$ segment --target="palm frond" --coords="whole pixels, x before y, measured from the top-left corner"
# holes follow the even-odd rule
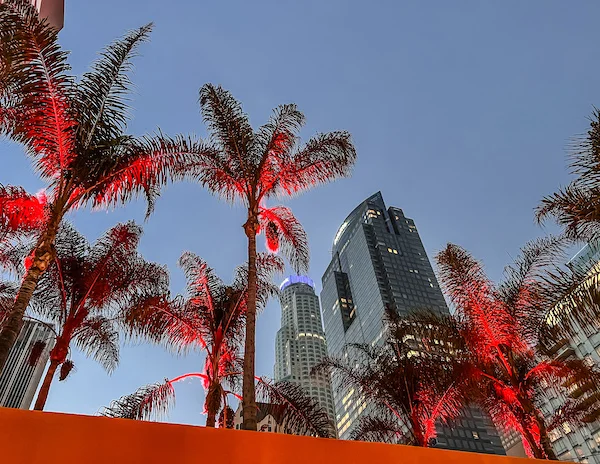
[[[598,236],[598,224],[600,220],[600,186],[581,186],[578,182],[574,182],[548,196],[544,197],[536,210],[536,218],[540,223],[547,219],[552,217],[558,225],[564,227],[564,233],[569,239],[590,241]]]
[[[406,429],[400,425],[394,416],[389,413],[387,417],[366,415],[359,418],[358,422],[354,427],[350,435],[350,439],[361,441],[390,443],[407,444],[412,444],[414,440],[411,436],[407,435]]]
[[[279,417],[278,422],[283,424],[284,428],[291,433],[300,435],[310,434],[325,438],[333,436],[333,424],[327,413],[316,401],[309,397],[299,385],[289,382],[272,382],[262,378],[258,379],[257,390],[258,396],[265,399],[273,415]]]
[[[254,143],[255,136],[247,116],[243,111],[241,105],[231,94],[220,86],[216,87],[211,84],[206,84],[200,89],[199,98],[203,119],[208,125],[211,135],[227,155],[232,172],[240,172],[242,180],[250,175],[258,165],[260,161],[249,157]],[[242,187],[244,192],[250,192],[248,185]]]
[[[128,75],[132,69],[131,59],[136,55],[136,51],[140,44],[147,41],[152,30],[152,24],[148,24],[132,31],[106,48],[101,54],[99,59],[92,65],[91,71],[85,73],[76,88],[74,99],[76,103],[79,123],[77,133],[79,148],[84,151],[94,146],[95,142],[109,140],[119,137],[126,128],[128,117],[128,107],[126,97],[131,90],[132,85]],[[93,159],[86,159],[87,166],[77,166],[76,170],[93,169],[90,165]]]
[[[135,392],[112,402],[109,406],[102,409],[99,414],[107,417],[137,420],[150,420],[153,418],[160,418],[165,416],[174,404],[175,398],[175,393],[170,381],[166,380],[164,383],[148,385],[140,388]]]
[[[204,329],[195,312],[190,310],[181,297],[171,301],[160,298],[146,299],[141,302],[137,302],[123,311],[124,323],[129,333],[138,335],[165,346],[170,350],[178,354],[185,353],[195,348],[204,348],[206,344]]]
[[[269,176],[271,168],[270,159],[280,159],[289,157],[297,142],[298,133],[305,123],[305,118],[302,112],[300,112],[295,104],[281,105],[274,109],[272,114],[267,123],[260,127],[255,137],[255,141],[252,151],[255,157],[263,161],[263,171],[259,172],[259,176],[262,180]]]
[[[154,208],[156,200],[160,194],[160,188],[170,181],[182,180],[191,175],[192,166],[209,164],[214,156],[214,148],[207,144],[190,136],[181,136],[169,137],[159,132],[155,135],[138,138],[122,136],[104,143],[109,145],[97,156],[93,171],[84,172],[85,176],[78,178],[83,188],[77,199],[78,204],[89,202],[95,207],[109,207],[125,203],[143,193],[148,205],[147,215],[150,215]]]
[[[267,242],[271,251],[276,252],[279,248],[282,254],[288,258],[293,269],[298,273],[304,273],[308,271],[310,256],[307,236],[300,222],[299,222],[288,207],[281,206],[270,208],[261,208],[259,218],[267,236]]]
[[[275,191],[279,190],[288,195],[305,190],[315,185],[327,183],[336,179],[349,176],[356,159],[356,152],[349,133],[344,131],[337,131],[318,135],[312,138],[298,151],[290,157],[277,161],[282,163],[279,167]]]
[[[73,85],[73,78],[67,73],[70,69],[66,61],[67,53],[62,50],[58,43],[57,32],[47,21],[41,20],[31,3],[23,0],[8,0],[2,4],[0,11],[0,22],[8,33],[0,35],[0,48],[3,54],[10,50],[19,52],[12,54],[10,75],[12,81],[9,87],[10,93],[0,95],[0,106],[6,115],[8,110],[11,116],[7,124],[6,119],[0,129],[7,137],[26,146],[30,155],[35,159],[38,169],[44,176],[51,178],[68,167],[73,155],[75,122],[69,98]]]
[[[88,356],[92,357],[98,362],[110,373],[117,367],[119,360],[119,334],[111,320],[101,316],[86,319],[81,325],[73,340],[81,351]]]
[[[46,218],[47,212],[46,208],[47,202],[45,195],[29,195],[23,188],[14,186],[4,186],[0,184],[0,242],[16,236],[41,230]]]

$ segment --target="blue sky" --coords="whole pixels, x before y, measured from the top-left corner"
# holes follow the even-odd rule
[[[568,180],[565,155],[571,137],[586,130],[593,104],[600,105],[598,88],[597,27],[600,5],[592,1],[399,1],[275,0],[199,2],[188,0],[111,0],[80,2],[67,0],[62,45],[72,52],[70,59],[75,74],[80,75],[103,46],[129,29],[154,21],[155,29],[150,43],[144,45],[136,64],[131,133],[142,134],[161,128],[165,133],[190,132],[206,135],[197,104],[198,89],[206,82],[223,85],[242,101],[255,126],[264,122],[275,105],[294,101],[307,116],[304,138],[318,131],[345,129],[352,132],[359,156],[353,177],[317,189],[288,202],[308,231],[312,253],[311,276],[320,288],[320,278],[329,261],[332,238],[346,215],[365,198],[380,189],[387,204],[399,207],[415,221],[430,257],[450,241],[464,246],[484,261],[492,278],[501,278],[502,270],[523,243],[545,232],[534,223],[532,212],[540,198]],[[244,216],[242,208],[227,205],[193,184],[169,185],[158,202],[155,214],[145,223],[141,250],[147,258],[167,265],[172,272],[172,291],[183,291],[183,276],[176,266],[177,258],[187,249],[205,258],[226,281],[236,265],[245,261]],[[98,365],[75,354],[76,371],[67,381],[54,384],[47,403],[47,410],[92,414],[104,405],[142,385],[202,368],[202,356],[174,357],[161,348],[140,344],[123,348],[121,366],[109,378]],[[108,212],[78,211],[69,218],[92,240],[117,222],[132,219],[143,222],[145,205],[140,202]],[[34,192],[42,186],[19,147],[2,142],[1,184],[20,184]],[[257,373],[272,376],[275,335],[280,319],[278,303],[272,302],[258,321]],[[203,392],[198,380],[177,385],[177,404],[168,420],[202,425]]]

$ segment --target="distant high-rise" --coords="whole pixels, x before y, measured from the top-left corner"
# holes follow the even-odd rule
[[[276,336],[276,345],[274,375],[276,381],[284,380],[295,383],[301,386],[309,396],[318,402],[322,408],[326,410],[332,422],[336,419],[330,380],[326,374],[311,375],[311,369],[325,358],[327,354],[327,346],[321,318],[319,299],[315,294],[313,281],[307,277],[301,276],[290,276],[280,285],[281,295],[281,327]]]
[[[29,409],[41,379],[49,354],[49,343],[34,367],[29,362],[31,350],[34,344],[38,341],[48,342],[51,336],[51,330],[46,325],[31,321],[25,321],[21,331],[9,354],[6,365],[0,374],[0,406],[24,409]]]
[[[322,278],[323,286],[321,297],[325,330],[327,337],[329,354],[334,357],[352,356],[351,352],[346,351],[346,345],[351,343],[378,344],[384,339],[384,312],[386,307],[394,308],[400,315],[408,315],[413,311],[426,308],[444,314],[448,313],[447,306],[413,220],[405,217],[401,209],[393,207],[387,208],[379,191],[367,199],[354,209],[342,224],[334,238],[331,261]],[[453,428],[439,427],[436,447],[498,454],[505,454],[498,435],[490,420],[477,409],[467,408],[463,416],[454,423]],[[342,439],[349,438],[353,425],[359,416],[369,412],[369,408],[353,389],[348,390],[341,388],[333,379],[337,432]]]

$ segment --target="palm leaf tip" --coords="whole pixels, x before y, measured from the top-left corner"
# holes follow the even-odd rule
[[[141,387],[135,392],[112,402],[109,406],[102,409],[99,414],[103,416],[114,418],[120,418],[136,420],[149,420],[154,417],[161,417],[165,415],[174,404],[175,396],[174,390],[171,383],[168,380],[161,384],[154,384]]]

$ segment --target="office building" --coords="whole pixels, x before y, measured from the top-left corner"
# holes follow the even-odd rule
[[[49,355],[50,346],[48,342],[51,338],[52,332],[46,325],[36,322],[26,320],[16,341],[9,354],[6,365],[0,374],[0,406],[24,409],[29,409],[45,368]],[[36,364],[32,366],[29,361],[32,348],[37,341],[42,341],[47,343],[46,347]]]
[[[559,460],[595,464],[600,464],[600,398],[588,389],[591,385],[574,385],[567,386],[569,396],[574,399],[582,399],[589,407],[590,415],[585,419],[589,422],[585,426],[573,427],[566,423],[549,433],[553,448]],[[580,358],[591,364],[600,365],[600,330],[596,327],[590,326],[585,329],[577,325],[579,330],[576,336],[570,339],[563,339],[550,349],[550,354],[557,359],[564,360],[571,358]],[[585,246],[569,261],[568,265],[583,272],[594,269],[594,273],[600,265],[600,241]],[[547,418],[555,414],[564,404],[564,398],[549,389],[550,399],[543,405],[542,410]]]
[[[322,323],[319,300],[315,293],[313,280],[304,276],[290,276],[280,285],[281,295],[281,328],[277,331],[274,373],[275,381],[288,381],[297,384],[327,412],[333,424],[335,417],[335,412],[331,387],[329,376],[323,373],[311,376],[311,369],[325,358],[327,354],[327,346]]]
[[[352,343],[375,344],[383,342],[385,336],[383,323],[385,306],[393,308],[401,315],[407,315],[416,310],[428,309],[435,312],[448,313],[447,306],[413,220],[406,217],[401,209],[393,207],[387,208],[379,191],[365,200],[353,210],[340,227],[334,238],[331,261],[322,278],[323,288],[321,295],[325,332],[327,337],[329,354],[335,358],[352,356],[352,352],[346,350],[346,345]],[[500,454],[505,454],[499,438],[489,418],[484,416],[479,409],[467,408],[463,416],[451,427],[438,427],[437,447]],[[347,391],[338,386],[334,377],[333,383],[336,417],[336,426],[340,437],[347,440],[358,417],[369,412],[369,407],[352,389]]]

